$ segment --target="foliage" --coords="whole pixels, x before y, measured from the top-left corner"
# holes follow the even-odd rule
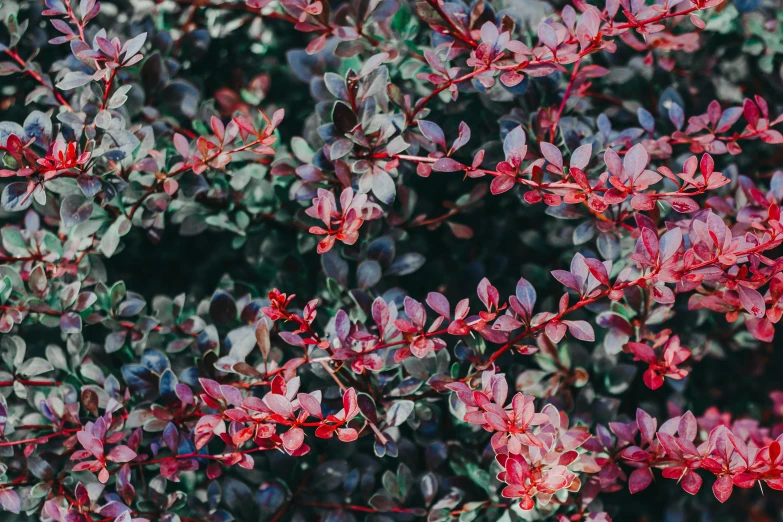
[[[457,0],[177,0],[149,1],[45,0],[1,4],[0,219],[0,504],[4,519],[66,522],[339,520],[516,521],[697,520],[706,511],[719,520],[773,520],[779,517],[783,486],[783,359],[773,348],[783,309],[782,134],[780,9],[766,0],[595,1]]]

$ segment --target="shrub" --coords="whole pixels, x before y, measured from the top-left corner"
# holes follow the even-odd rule
[[[283,520],[573,521],[695,520],[708,511],[715,520],[771,520],[779,516],[783,486],[783,379],[773,342],[783,307],[780,147],[781,14],[774,2],[710,0],[572,2],[397,0],[171,0],[145,1],[48,0],[0,5],[2,208],[0,263],[0,503],[4,518],[72,522]]]

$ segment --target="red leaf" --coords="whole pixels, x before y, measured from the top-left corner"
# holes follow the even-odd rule
[[[730,496],[733,490],[733,483],[730,475],[724,475],[716,480],[712,488],[713,493],[718,500],[722,503],[726,501]]]
[[[647,488],[651,483],[653,478],[652,473],[649,468],[641,468],[633,471],[630,476],[628,481],[630,493],[633,494],[637,493]]]
[[[512,189],[516,181],[513,176],[502,175],[494,178],[490,186],[491,193],[494,195],[498,195]]]
[[[687,197],[673,197],[669,202],[674,210],[680,213],[690,213],[699,210],[699,206],[696,201],[691,198]]]
[[[682,480],[681,483],[683,490],[694,496],[699,490],[702,484],[702,479],[700,475],[693,471],[688,470]]]

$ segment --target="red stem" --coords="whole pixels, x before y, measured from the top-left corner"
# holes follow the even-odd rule
[[[581,58],[576,61],[570,77],[570,79],[557,113],[550,129],[550,142],[554,143],[555,136],[560,119],[570,95],[580,67],[581,62]]]
[[[461,29],[457,27],[455,23],[447,13],[445,12],[440,4],[440,0],[426,0],[438,13],[451,30],[449,34],[473,48],[477,48],[478,44],[469,34],[467,35],[463,33]]]
[[[580,300],[579,302],[536,326],[525,330],[509,341],[505,344],[488,359],[484,366],[487,367],[516,343],[525,338],[534,335],[544,329],[546,325],[554,321],[558,321],[564,316],[587,305],[595,302],[609,295],[612,290],[619,290],[635,286],[641,286],[657,275],[657,270],[654,271],[633,281],[625,282],[607,289],[592,297]],[[734,253],[737,257],[749,255],[762,251],[767,245],[766,243],[752,248]],[[718,262],[718,257],[694,265],[688,268],[689,271],[696,270]]]
[[[202,164],[206,165],[215,159],[221,154],[225,153],[230,155],[250,148],[258,144],[263,140],[258,139],[256,140],[229,151],[225,151],[221,149],[199,162],[183,166],[173,172],[166,174],[166,179],[171,178],[175,176],[186,172],[198,165]],[[138,201],[134,204],[126,217],[130,220],[144,201],[155,192],[162,182],[162,180],[157,180]]]
[[[201,458],[215,460],[220,460],[233,453],[225,454],[220,454],[216,455],[204,454],[194,452],[192,453],[180,454],[153,460],[133,462],[132,464],[138,466],[143,466],[178,460]],[[234,453],[247,454],[270,449],[271,448],[256,447],[240,451]]]
[[[16,50],[6,49],[5,52],[7,54],[22,67],[23,72],[31,76],[39,83],[51,91],[59,103],[67,109],[67,110],[72,112],[72,108],[62,95],[58,92],[54,86],[50,86],[43,78],[40,74],[33,70],[28,68],[28,63],[23,59],[19,55]]]
[[[18,382],[25,386],[58,386],[62,384],[60,381],[29,380],[23,379],[16,379],[11,381],[0,381],[0,387],[8,387],[13,386],[14,382]]]

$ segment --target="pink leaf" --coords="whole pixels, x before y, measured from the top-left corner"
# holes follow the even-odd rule
[[[766,310],[764,299],[762,295],[756,290],[739,284],[738,289],[740,301],[745,310],[755,317],[760,318],[764,317]]]
[[[304,440],[304,432],[301,428],[295,427],[288,430],[288,431],[281,435],[282,440],[284,449],[289,453],[293,452],[299,448],[303,444]]]
[[[638,408],[636,414],[637,425],[644,441],[648,443],[652,442],[653,438],[654,438],[657,426],[657,421],[646,412],[640,408]]]
[[[129,462],[136,458],[137,454],[127,446],[123,445],[118,445],[112,449],[106,459],[116,462],[121,463]]]
[[[354,388],[349,388],[346,392],[343,397],[343,406],[346,413],[346,422],[358,415],[359,411],[356,392]]]
[[[18,514],[20,513],[21,505],[20,499],[16,491],[9,489],[2,489],[0,492],[0,505],[2,505],[3,509],[12,513]]]
[[[541,23],[538,27],[538,35],[542,44],[551,49],[557,48],[558,44],[558,39],[556,30],[550,25],[546,23]]]
[[[263,398],[263,402],[275,413],[286,418],[293,416],[293,409],[290,401],[283,395],[273,393],[269,393]]]
[[[623,168],[627,175],[634,178],[643,172],[649,161],[649,156],[643,145],[637,144],[632,147],[627,153],[623,161]]]

